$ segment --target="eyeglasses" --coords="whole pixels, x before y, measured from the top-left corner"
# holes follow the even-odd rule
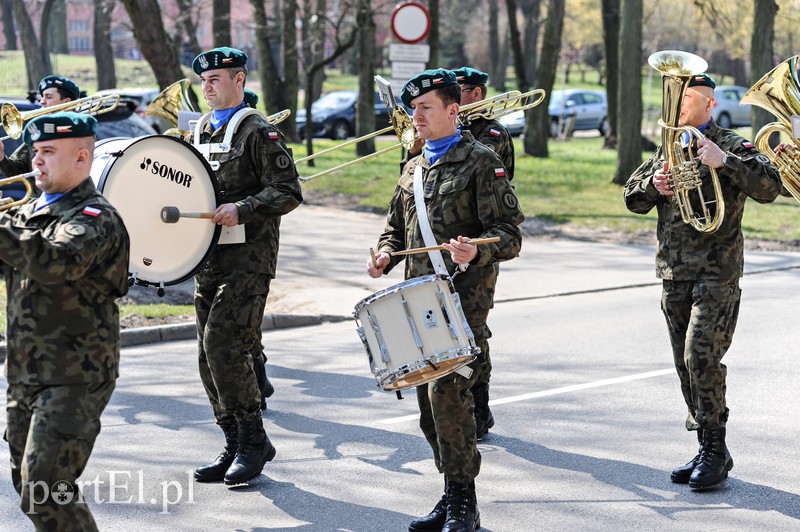
[[[462,93],[469,92],[470,92],[478,88],[479,87],[471,87],[467,88],[462,88],[461,91]]]

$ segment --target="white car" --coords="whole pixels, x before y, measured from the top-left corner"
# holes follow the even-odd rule
[[[714,91],[714,96],[716,104],[712,111],[712,116],[715,122],[722,128],[739,127],[746,127],[751,125],[750,112],[751,105],[740,105],[741,99],[748,90],[748,88],[740,86],[717,86]]]

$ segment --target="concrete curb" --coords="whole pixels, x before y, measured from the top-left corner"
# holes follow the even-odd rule
[[[147,344],[180,340],[196,339],[196,327],[194,322],[128,329],[121,330],[121,346],[126,347]],[[262,330],[269,330],[319,325],[325,322],[332,323],[346,321],[353,318],[350,316],[326,315],[265,314],[262,320]],[[0,342],[0,362],[4,362],[6,354],[6,342]]]

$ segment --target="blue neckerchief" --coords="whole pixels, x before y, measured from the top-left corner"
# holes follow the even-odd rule
[[[451,148],[457,144],[461,138],[461,132],[459,131],[453,135],[434,140],[426,140],[424,148],[424,151],[426,158],[430,164],[433,164],[447,152]]]
[[[213,110],[211,115],[210,122],[215,131],[217,129],[226,124],[235,113],[239,110],[245,107],[244,101],[236,107],[226,109],[222,110]]]
[[[35,212],[55,202],[61,198],[66,194],[64,193],[55,193],[51,194],[49,193],[43,192],[41,196],[37,200],[36,205],[34,211]]]
[[[690,135],[687,131],[683,131],[681,138],[681,143],[683,147],[687,146],[690,142]],[[710,125],[712,119],[709,119],[705,124],[697,128],[701,133]]]

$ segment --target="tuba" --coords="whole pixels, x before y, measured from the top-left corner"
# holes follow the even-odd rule
[[[698,166],[694,159],[694,153],[690,142],[685,155],[680,140],[684,131],[699,138],[704,138],[703,134],[693,126],[678,126],[683,99],[691,77],[707,70],[707,62],[695,54],[680,51],[666,50],[652,54],[648,60],[650,66],[662,73],[662,109],[661,118],[658,123],[662,128],[662,151],[671,171],[674,196],[678,203],[683,221],[701,232],[712,233],[718,229],[723,220],[725,207],[718,175],[715,169],[710,168],[714,196],[708,199],[704,196]]]
[[[800,201],[800,154],[795,150],[787,150],[777,156],[768,143],[769,136],[776,131],[788,135],[796,147],[800,148],[800,142],[792,133],[792,116],[800,114],[800,85],[798,81],[797,64],[800,56],[794,56],[784,61],[766,74],[750,88],[741,100],[740,105],[751,104],[763,108],[778,117],[779,121],[770,123],[761,128],[755,136],[755,146],[762,154],[766,155],[779,170],[783,184],[796,200]]]

